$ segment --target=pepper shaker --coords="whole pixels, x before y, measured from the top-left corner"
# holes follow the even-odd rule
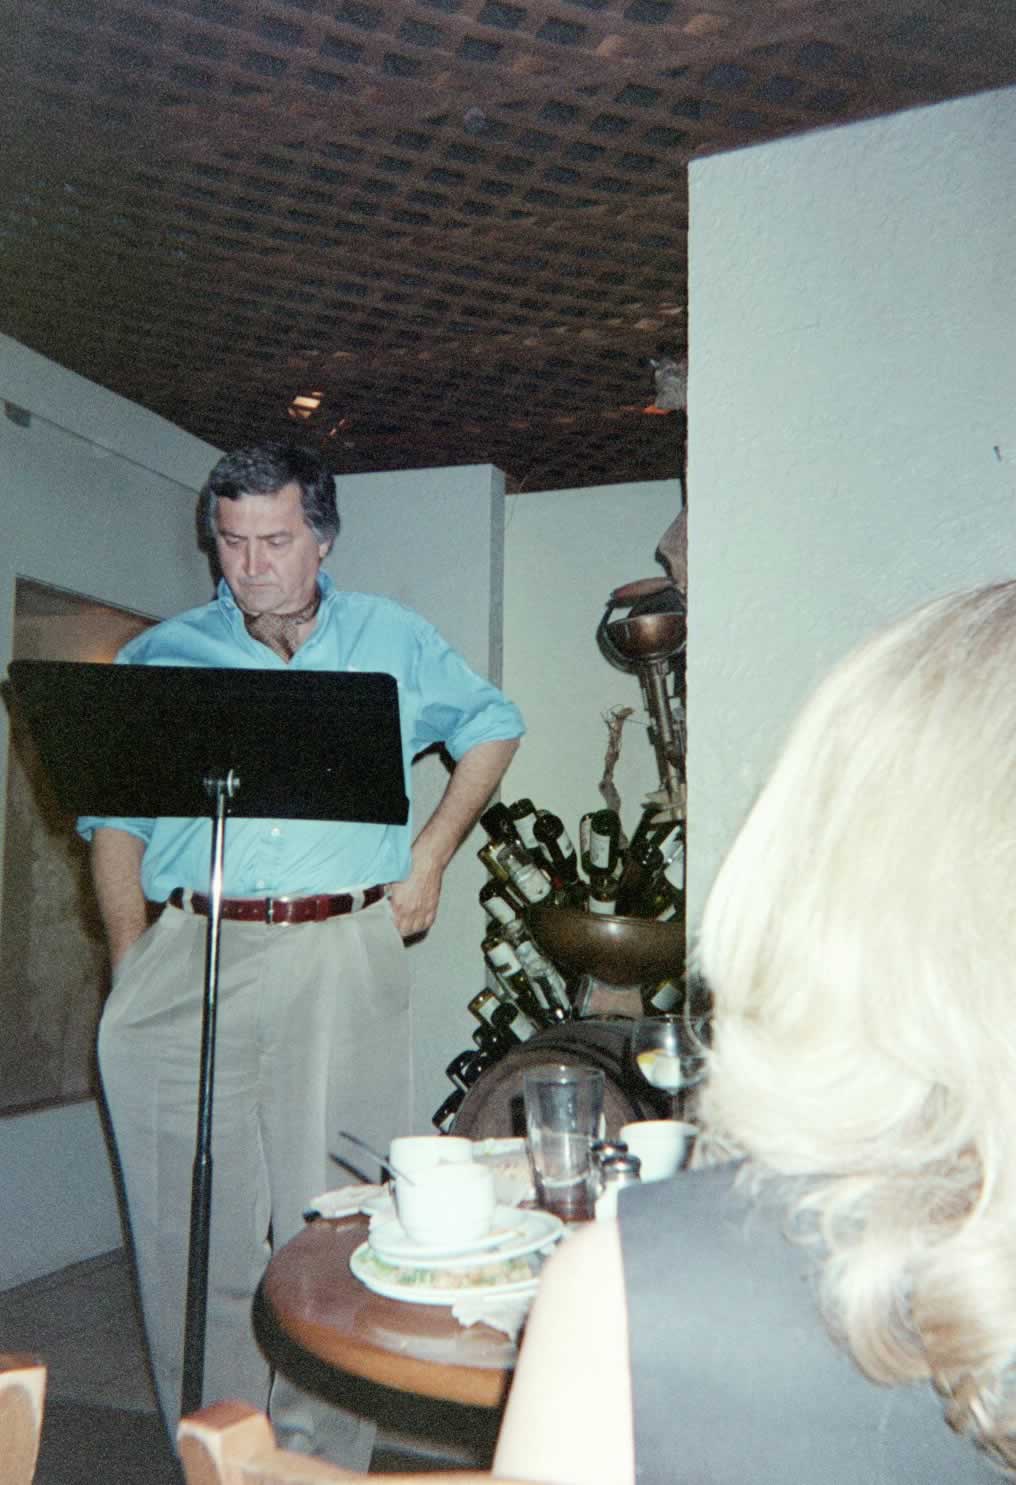
[[[595,1204],[595,1216],[597,1220],[617,1217],[618,1192],[625,1186],[640,1182],[641,1161],[638,1157],[629,1153],[609,1155],[601,1161],[602,1188]]]

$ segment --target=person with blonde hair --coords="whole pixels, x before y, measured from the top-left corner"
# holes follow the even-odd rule
[[[548,1267],[526,1334],[495,1458],[495,1472],[562,1485],[818,1485],[989,1481],[1016,1474],[1016,664],[1016,581],[938,599],[871,638],[836,668],[807,704],[713,886],[703,918],[696,962],[713,996],[712,1044],[697,1114],[701,1129],[694,1171],[621,1194],[619,1222],[594,1224],[565,1243]]]

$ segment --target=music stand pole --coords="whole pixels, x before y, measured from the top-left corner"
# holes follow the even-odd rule
[[[201,1042],[199,1065],[198,1110],[192,1181],[181,1400],[182,1417],[201,1408],[204,1376],[213,1155],[211,1149],[218,975],[226,806],[239,790],[239,779],[232,769],[224,775],[209,770],[202,783],[214,806]]]

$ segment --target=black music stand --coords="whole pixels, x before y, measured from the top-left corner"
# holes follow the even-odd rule
[[[212,1175],[211,1140],[219,948],[226,816],[404,824],[408,818],[396,681],[390,674],[215,669],[169,666],[128,666],[21,660],[9,665],[10,690],[26,720],[60,806],[72,814],[120,817],[211,817],[212,839],[196,1140],[192,1188],[181,1409],[185,1415],[202,1406]]]

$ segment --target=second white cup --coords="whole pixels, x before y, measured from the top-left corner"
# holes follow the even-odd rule
[[[394,1171],[401,1171],[410,1176],[436,1166],[458,1164],[471,1162],[473,1158],[473,1145],[471,1140],[463,1137],[432,1135],[398,1137],[392,1140],[389,1147],[389,1158]]]
[[[620,1137],[627,1145],[630,1152],[639,1157],[641,1164],[640,1178],[645,1182],[659,1181],[674,1175],[681,1166],[690,1140],[695,1132],[695,1126],[681,1121],[662,1119],[627,1123],[621,1127]]]

